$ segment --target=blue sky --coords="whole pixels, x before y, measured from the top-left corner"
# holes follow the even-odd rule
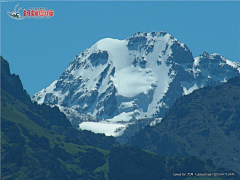
[[[70,62],[75,56],[90,47],[100,39],[110,37],[108,38],[124,39],[131,36],[138,31],[148,32],[155,31],[165,31],[171,34],[181,42],[186,44],[190,49],[195,57],[205,51],[212,53],[218,53],[227,58],[233,61],[240,61],[240,2],[224,2],[220,1],[204,2],[172,2],[157,1],[150,2],[124,1],[120,2],[98,1],[87,2],[83,1],[59,2],[54,1],[50,2],[38,1],[33,2],[27,1],[17,1],[13,2],[1,2],[1,54],[10,64],[11,72],[19,75],[27,92],[31,95],[46,87],[55,80],[59,78],[61,74],[68,66]],[[30,7],[44,7],[55,10],[55,16],[50,19],[34,19],[14,20],[7,15],[7,11],[12,11],[17,3],[26,9],[30,9]]]

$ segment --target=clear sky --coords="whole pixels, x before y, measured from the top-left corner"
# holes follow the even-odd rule
[[[115,38],[121,40],[132,36],[132,34],[138,31],[148,32],[155,31],[165,31],[171,34],[181,42],[186,44],[190,49],[195,57],[205,51],[212,53],[217,53],[233,61],[240,61],[240,1],[230,2],[215,1],[209,2],[165,2],[163,1],[141,2],[134,1],[130,2],[124,1],[118,2],[114,1],[110,2],[108,1],[100,2],[96,1],[88,2],[82,1],[60,2],[35,1],[37,2],[23,1],[8,2],[1,2],[1,54],[10,64],[11,72],[19,75],[27,92],[31,95],[46,87],[55,80],[59,78],[61,74],[68,66],[70,62],[75,56],[91,46],[99,40],[103,38]],[[55,10],[55,16],[50,19],[32,19],[14,20],[7,15],[7,11],[12,12],[17,3],[26,9],[33,7],[44,7]]]

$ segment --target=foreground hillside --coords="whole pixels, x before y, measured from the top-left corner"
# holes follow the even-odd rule
[[[1,130],[2,142],[1,140],[2,149],[1,153],[2,157],[2,178],[5,179],[77,179],[103,179],[107,175],[108,167],[108,159],[109,150],[118,145],[113,137],[107,137],[102,134],[97,134],[87,131],[79,131],[71,127],[71,124],[64,114],[60,112],[58,108],[45,105],[39,105],[32,103],[28,95],[25,91],[18,76],[10,74],[8,62],[1,58],[1,78],[2,82],[1,97]]]
[[[240,173],[240,110],[240,77],[235,77],[237,78],[230,79],[227,83],[213,87],[207,87],[197,90],[192,93],[177,100],[171,109],[167,112],[165,117],[160,124],[158,124],[154,127],[147,126],[147,127],[136,134],[127,144],[162,154],[165,156],[184,155],[191,155],[203,160],[211,159],[217,166],[219,166],[234,170]]]
[[[226,172],[234,176],[227,176],[228,179],[234,179],[239,178],[237,174],[228,170],[214,166],[210,160],[205,162],[194,157],[175,156],[166,158],[162,155],[142,150],[136,147],[120,147],[113,137],[107,137],[102,134],[96,134],[86,131],[79,131],[73,128],[63,113],[60,112],[56,107],[52,108],[46,105],[38,105],[30,101],[28,94],[24,91],[20,80],[18,76],[10,74],[8,62],[1,58],[2,87],[1,92],[1,157],[1,175],[3,180],[21,179],[28,180],[44,180],[42,179],[55,180],[76,179],[87,180],[91,179],[102,180],[106,179],[113,180],[152,180],[175,179],[173,173],[203,173]],[[199,179],[195,177],[179,177],[176,179]],[[221,179],[221,177],[217,177],[214,179]]]

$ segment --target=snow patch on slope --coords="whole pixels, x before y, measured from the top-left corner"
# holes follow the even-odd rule
[[[84,122],[80,124],[79,123],[79,128],[83,130],[87,130],[91,131],[95,133],[103,133],[107,136],[112,136],[116,137],[121,135],[126,127],[127,125],[122,124],[112,123],[106,121],[102,121],[100,122]]]
[[[126,97],[133,97],[141,93],[147,94],[149,90],[153,89],[153,85],[156,85],[157,81],[157,79],[153,72],[149,68],[143,69],[142,69],[138,67],[131,66],[127,68],[125,68],[116,72],[114,77],[111,78],[117,90],[119,96],[120,95]]]
[[[183,87],[183,94],[186,95],[187,95],[193,92],[194,90],[199,89],[199,88],[195,82],[194,85],[189,87],[189,84],[185,82],[186,83],[182,82],[182,84],[186,85],[184,86]]]
[[[94,45],[90,48],[95,48],[101,50],[107,51],[109,55],[109,61],[112,62],[112,63],[116,69],[116,71],[118,71],[126,67],[128,67],[131,65],[132,61],[132,60],[129,56],[129,54],[127,46],[128,41],[124,40],[113,39],[109,38],[106,38],[99,41]]]
[[[127,122],[133,119],[134,112],[122,112],[122,113],[116,116],[115,116],[111,119],[107,119],[108,121],[113,122],[125,122],[123,121]]]
[[[37,93],[36,92],[36,97],[38,97],[37,100],[38,104],[43,104],[46,96],[48,93],[52,93],[55,88],[56,88],[56,84],[58,80],[55,80],[54,82],[50,84],[47,88],[43,89]]]

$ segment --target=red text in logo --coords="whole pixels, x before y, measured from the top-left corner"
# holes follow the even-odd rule
[[[33,17],[40,16],[44,17],[42,16],[54,16],[54,10],[24,10],[23,12],[23,16],[32,16]]]

